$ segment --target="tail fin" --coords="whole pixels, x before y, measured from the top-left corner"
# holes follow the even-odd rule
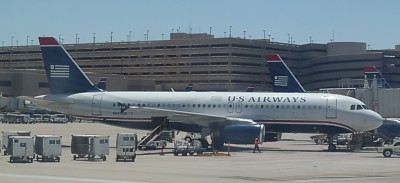
[[[49,85],[50,92],[53,94],[70,93],[76,93],[92,91],[102,91],[94,85],[83,72],[77,64],[61,45],[57,41],[54,37],[39,37],[39,41],[41,46],[42,55]]]
[[[389,84],[381,74],[376,68],[375,66],[365,66],[364,68],[364,72],[368,81],[369,87],[371,87],[373,79],[376,77],[378,83],[378,87],[381,88],[391,88],[391,86]]]
[[[193,85],[194,84],[190,83],[186,86],[185,91],[188,92],[189,92],[193,90]]]
[[[106,85],[107,77],[101,77],[99,81],[96,86],[98,88],[102,90],[106,91]]]
[[[266,61],[267,59],[269,69],[274,92],[306,92],[300,83],[280,57],[278,54],[270,54],[266,56]]]
[[[245,91],[246,92],[254,92],[255,88],[255,85],[249,85]]]

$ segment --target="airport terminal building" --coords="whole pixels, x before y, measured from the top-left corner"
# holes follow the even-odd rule
[[[313,43],[301,45],[272,42],[267,39],[248,39],[229,37],[215,39],[213,35],[203,34],[171,33],[170,40],[160,40],[102,43],[64,44],[65,48],[78,63],[86,73],[90,73],[93,82],[97,82],[98,78],[103,76],[115,79],[114,82],[108,81],[110,91],[116,89],[146,91],[152,90],[169,91],[173,87],[176,91],[183,90],[188,83],[193,83],[195,91],[243,91],[250,85],[256,85],[256,91],[271,91],[271,82],[269,76],[268,66],[264,56],[269,53],[276,53],[280,55],[298,78],[306,90],[316,90],[329,87],[356,87],[342,81],[342,78],[363,79],[363,69],[365,65],[373,65],[383,72],[389,83],[394,87],[400,87],[400,71],[399,67],[400,59],[400,45],[391,50],[366,50],[366,43],[354,42],[333,42],[326,44],[319,44]],[[5,96],[34,95],[47,93],[47,83],[44,74],[40,47],[36,45],[0,47],[0,90]],[[114,87],[115,83],[122,83],[126,86]]]

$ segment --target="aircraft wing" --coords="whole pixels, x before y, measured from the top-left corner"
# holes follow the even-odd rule
[[[224,125],[229,124],[251,124],[255,123],[253,120],[244,118],[228,117],[216,115],[198,113],[181,111],[172,110],[168,109],[164,109],[145,107],[130,107],[127,111],[136,113],[150,113],[154,116],[168,116],[170,120],[175,121],[181,121],[187,123],[191,123],[196,124],[200,126],[207,127],[209,127],[213,125],[218,125],[218,123],[224,123]]]
[[[70,101],[64,101],[54,99],[40,98],[25,96],[20,96],[16,98],[30,101],[35,105],[39,107],[40,107],[48,109],[57,109],[61,108],[66,107],[70,104],[74,103]]]

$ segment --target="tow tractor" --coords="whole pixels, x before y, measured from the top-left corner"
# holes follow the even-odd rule
[[[378,152],[383,154],[384,157],[392,157],[390,156],[395,155],[400,156],[400,137],[395,137],[391,145],[386,145],[380,148],[377,148],[377,150]]]
[[[182,156],[187,156],[187,154],[194,155],[195,153],[199,154],[203,154],[203,153],[205,149],[203,147],[202,149],[201,142],[198,140],[192,140],[192,142],[189,142],[185,140],[176,140],[174,143],[173,155],[178,156],[180,154],[182,154]]]

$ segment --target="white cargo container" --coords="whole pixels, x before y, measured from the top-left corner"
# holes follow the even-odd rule
[[[61,141],[61,136],[53,135],[36,135],[35,138],[35,146],[36,160],[39,161],[39,160],[46,161],[56,161],[60,162],[60,157],[62,152]]]
[[[34,138],[29,136],[10,136],[8,142],[8,152],[10,155],[10,162],[21,161],[25,161],[31,163],[33,162],[34,154]]]
[[[119,133],[117,134],[116,145],[116,161],[122,160],[126,161],[128,159],[132,160],[134,163],[136,156],[137,142],[138,142],[136,133]]]
[[[4,149],[4,155],[7,155],[8,151],[7,150],[9,137],[12,136],[30,136],[31,132],[29,131],[2,131],[2,149]]]
[[[99,135],[72,135],[71,146],[71,153],[75,155],[73,155],[73,159],[76,160],[78,158],[88,158],[88,160],[94,160],[95,157],[98,156],[104,161],[106,160],[106,155],[109,155],[109,136]]]

